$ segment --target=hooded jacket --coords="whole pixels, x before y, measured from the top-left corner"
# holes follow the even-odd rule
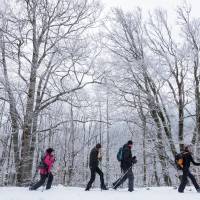
[[[90,154],[89,165],[90,168],[94,168],[98,167],[99,163],[99,157],[98,159],[99,152],[97,148],[95,147],[91,150]]]
[[[44,157],[44,161],[43,161],[46,165],[48,167],[44,168],[39,168],[39,171],[41,175],[44,175],[49,173],[50,172],[55,161],[55,157],[52,155],[48,153],[46,153]]]
[[[123,170],[127,170],[128,169],[132,166],[133,160],[132,156],[131,147],[128,146],[128,144],[125,144],[123,147],[122,159],[121,163],[121,167]]]

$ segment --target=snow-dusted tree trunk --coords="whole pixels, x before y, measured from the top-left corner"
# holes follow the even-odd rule
[[[69,159],[68,166],[68,174],[67,185],[71,185],[74,172],[74,168],[75,154],[75,133],[74,120],[73,103],[71,100],[70,118],[70,131],[69,135],[70,133],[68,144],[68,156],[69,154],[68,159]]]
[[[185,5],[185,7],[179,7],[177,13],[178,11],[178,16],[180,17],[180,21],[182,25],[185,39],[188,47],[190,50],[192,66],[191,66],[193,70],[192,75],[193,73],[194,87],[195,108],[195,118],[196,124],[192,141],[193,144],[196,144],[197,148],[197,157],[200,161],[200,156],[199,158],[200,152],[200,102],[200,75],[199,54],[200,51],[199,46],[200,46],[199,39],[200,34],[199,31],[199,26],[197,21],[191,19],[191,7]]]
[[[6,59],[6,55],[5,50],[6,52],[6,48],[3,31],[1,30],[0,32],[1,36],[0,34],[1,55],[2,65],[4,76],[4,81],[5,91],[7,92],[9,101],[8,100],[9,104],[11,121],[12,133],[13,142],[14,152],[15,164],[17,181],[21,179],[21,170],[20,166],[21,166],[20,160],[19,140],[19,129],[18,120],[20,120],[20,118],[16,107],[16,103],[12,91],[9,80],[7,66]],[[2,26],[3,25],[4,26],[7,24],[3,22]]]
[[[164,65],[165,62],[168,69],[168,74],[160,72],[161,79],[167,83],[172,94],[173,100],[174,98],[174,103],[177,107],[178,115],[178,134],[179,148],[181,152],[184,148],[184,116],[185,108],[187,104],[185,97],[186,89],[185,84],[185,80],[188,74],[188,67],[187,58],[183,56],[184,50],[178,47],[173,37],[173,33],[168,24],[167,13],[160,10],[155,10],[155,18],[151,17],[148,24],[149,28],[146,32],[149,40],[149,46],[153,53],[158,56],[158,59],[162,59]],[[175,151],[174,147],[171,148]],[[157,26],[159,22],[160,26]]]
[[[106,122],[107,120],[106,129],[106,146],[107,144],[106,149],[106,183],[108,184],[110,180],[110,175],[109,177],[110,173],[110,138],[109,123],[109,98],[108,88],[107,87],[106,102]]]

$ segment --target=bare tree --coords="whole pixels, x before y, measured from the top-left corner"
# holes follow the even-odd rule
[[[155,10],[155,18],[150,15],[150,20],[149,25],[146,32],[149,40],[149,46],[153,53],[158,56],[159,62],[163,63],[159,64],[158,72],[161,68],[167,70],[167,73],[157,72],[165,82],[167,82],[169,88],[171,92],[173,98],[178,110],[178,138],[180,151],[183,151],[184,145],[184,113],[188,102],[185,98],[185,94],[187,93],[185,85],[185,81],[187,81],[188,69],[188,60],[184,53],[183,47],[178,47],[178,45],[175,41],[171,29],[168,24],[167,19],[167,12],[160,10]],[[168,69],[166,69],[167,65]]]
[[[180,23],[182,28],[183,36],[186,42],[189,55],[190,61],[192,63],[191,70],[193,75],[195,100],[195,116],[196,124],[195,128],[192,142],[197,144],[197,156],[198,154],[199,156],[200,149],[199,145],[200,139],[200,74],[199,57],[199,53],[200,45],[199,38],[200,34],[199,29],[200,23],[199,19],[192,19],[191,14],[191,8],[188,4],[178,8],[177,12],[178,14],[179,19],[179,23]],[[199,159],[199,157],[198,155],[198,159]]]
[[[10,13],[6,17],[2,17],[3,21],[1,29],[1,45],[2,57],[1,61],[4,72],[5,85],[5,89],[8,95],[10,108],[10,112],[12,119],[13,142],[15,150],[15,159],[17,179],[17,184],[27,183],[31,178],[32,167],[35,147],[38,118],[40,112],[52,104],[71,93],[82,88],[91,83],[95,83],[98,77],[95,77],[94,72],[93,65],[90,59],[96,53],[95,49],[92,53],[86,46],[90,45],[88,40],[84,39],[87,37],[86,30],[94,25],[99,14],[99,5],[94,2],[89,3],[87,0],[73,1],[63,0],[49,1],[23,0],[18,3],[20,7],[20,12]],[[18,70],[13,69],[18,78],[18,81],[26,92],[23,94],[21,107],[25,108],[21,116],[17,107],[15,98],[8,73],[8,69],[12,71],[10,64],[11,62]],[[22,131],[21,141],[19,141],[19,132],[20,127]]]
[[[121,71],[121,80],[117,80],[116,84],[120,92],[124,94],[125,99],[131,102],[129,96],[137,96],[138,91],[142,91],[144,100],[147,106],[152,118],[157,126],[157,142],[156,147],[162,169],[163,178],[166,184],[171,185],[171,181],[168,173],[166,167],[166,163],[169,162],[174,163],[166,153],[165,148],[163,141],[163,133],[164,133],[169,142],[171,149],[172,154],[175,155],[176,151],[172,136],[171,128],[169,119],[165,108],[162,103],[162,99],[159,91],[159,87],[157,87],[155,82],[151,76],[150,69],[147,68],[151,65],[147,64],[147,57],[144,52],[145,46],[145,38],[143,35],[143,28],[141,11],[138,9],[135,14],[129,13],[125,14],[122,10],[116,9],[114,12],[114,17],[112,20],[113,28],[112,30],[108,29],[107,31],[109,32],[107,36],[110,42],[108,48],[117,56],[121,59],[121,66],[125,67]],[[120,63],[119,58],[117,63]],[[123,85],[120,83],[126,83]],[[125,77],[122,76],[125,74]]]

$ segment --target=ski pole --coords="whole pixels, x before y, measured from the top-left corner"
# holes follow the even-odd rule
[[[113,187],[114,189],[116,185],[122,180],[132,167],[132,164],[131,167],[129,167],[127,171],[119,178],[115,184],[114,186],[113,184]]]

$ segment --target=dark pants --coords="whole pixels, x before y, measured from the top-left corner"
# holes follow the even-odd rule
[[[99,168],[100,167],[96,167],[94,168],[90,168],[91,172],[91,177],[87,185],[86,189],[88,189],[88,191],[91,187],[93,182],[94,182],[96,175],[96,173],[99,174],[100,178],[101,186],[101,188],[105,188],[103,173]]]
[[[122,169],[123,173],[124,173],[118,180],[113,183],[113,188],[116,189],[128,179],[128,186],[129,190],[128,188],[129,191],[133,191],[133,186],[134,176],[132,170],[132,168],[128,169]]]
[[[185,187],[188,181],[187,178],[188,177],[190,178],[193,184],[197,190],[200,188],[196,181],[195,177],[193,176],[189,170],[190,169],[186,169],[184,170],[183,171],[183,175],[181,179],[181,183],[178,189],[179,192],[184,192]]]
[[[46,179],[49,179],[47,180],[46,189],[50,189],[52,184],[53,178],[53,176],[51,172],[50,173],[46,175],[42,175],[41,173],[40,178],[40,179],[36,184],[31,187],[31,190],[35,190],[41,186],[45,184]]]

